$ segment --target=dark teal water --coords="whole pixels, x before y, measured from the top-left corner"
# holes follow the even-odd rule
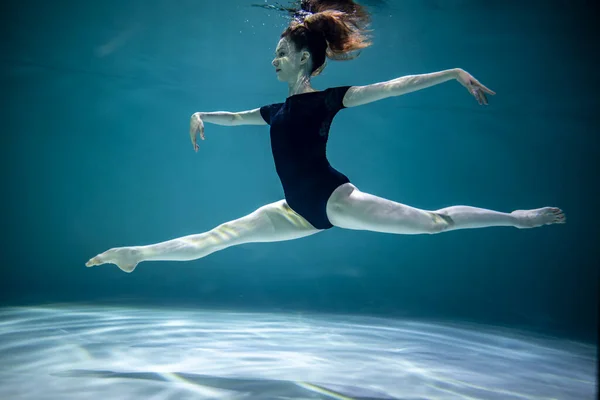
[[[271,244],[250,244],[225,250],[195,262],[143,262],[133,274],[124,274],[112,265],[87,270],[85,261],[110,247],[147,244],[205,231],[283,197],[270,155],[268,128],[206,126],[207,139],[195,154],[188,138],[189,117],[194,111],[245,110],[285,99],[287,87],[276,80],[270,61],[285,20],[246,1],[160,1],[48,2],[25,0],[1,5],[0,79],[2,112],[3,240],[0,301],[11,306],[63,303],[128,306],[149,305],[247,311],[322,312],[373,316],[426,318],[524,328],[547,334],[596,344],[598,273],[598,137],[597,100],[598,76],[591,60],[597,28],[592,22],[590,1],[562,2],[398,1],[374,2],[374,45],[352,62],[330,62],[323,75],[313,81],[317,90],[339,85],[360,85],[461,66],[497,93],[488,107],[480,107],[458,83],[450,82],[422,91],[340,112],[333,125],[329,145],[330,161],[364,191],[428,210],[463,204],[506,211],[551,205],[563,208],[569,223],[526,231],[509,228],[455,231],[437,235],[399,236],[334,229],[305,239]]]

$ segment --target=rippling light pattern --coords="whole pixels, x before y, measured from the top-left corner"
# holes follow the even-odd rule
[[[481,326],[452,325],[361,317],[295,314],[239,313],[232,312],[70,306],[0,309],[0,399],[143,399],[147,400],[186,399],[571,399],[595,399],[596,350],[594,346],[548,338],[529,337],[520,333],[487,329]]]

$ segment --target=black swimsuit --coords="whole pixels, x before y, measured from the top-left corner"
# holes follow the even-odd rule
[[[271,147],[277,173],[281,181],[287,203],[296,212],[318,229],[328,229],[333,227],[326,214],[326,206],[331,193],[342,184],[350,182],[347,177],[331,167],[326,157],[326,145],[332,120],[339,110],[344,108],[342,101],[350,85],[317,92],[311,92],[288,97],[284,103],[271,104],[260,108],[261,117],[270,125]]]

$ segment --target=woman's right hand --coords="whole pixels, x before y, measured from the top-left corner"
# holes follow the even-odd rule
[[[195,112],[197,113],[192,114],[190,122],[190,137],[195,151],[198,152],[199,146],[197,142],[198,133],[202,141],[205,139],[204,134],[204,125],[202,120],[200,116],[200,112]]]

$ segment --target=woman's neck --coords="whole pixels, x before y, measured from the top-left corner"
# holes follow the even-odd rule
[[[310,78],[303,74],[294,81],[288,83],[288,97],[298,94],[313,92],[315,91],[311,85]]]

